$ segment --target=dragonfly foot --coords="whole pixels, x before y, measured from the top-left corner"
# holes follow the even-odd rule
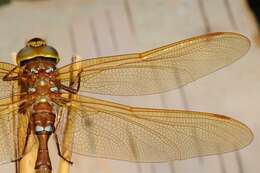
[[[60,155],[59,155],[63,160],[67,162],[71,165],[73,165],[73,162],[65,158],[64,156]]]

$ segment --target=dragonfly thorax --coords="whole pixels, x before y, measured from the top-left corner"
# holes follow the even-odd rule
[[[36,101],[37,102],[47,102],[60,95],[59,82],[58,78],[57,80],[58,73],[56,70],[55,64],[51,61],[48,61],[41,60],[37,61],[33,61],[29,63],[27,63],[24,67],[24,71],[21,80],[23,90],[27,92],[30,97],[32,97],[31,99]]]

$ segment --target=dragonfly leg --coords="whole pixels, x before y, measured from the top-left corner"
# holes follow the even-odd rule
[[[81,70],[73,81],[70,81],[70,82],[69,86],[62,85],[62,84],[60,85],[61,89],[65,89],[64,90],[74,94],[77,94],[79,92],[80,86],[81,76],[82,70]],[[77,85],[76,89],[72,86],[76,83]]]
[[[9,81],[18,80],[18,76],[11,76],[11,74],[19,67],[17,66],[10,71],[3,77],[3,81]]]
[[[62,89],[69,92],[70,93],[77,94],[78,91],[76,91],[78,90],[72,87],[69,87],[61,84],[60,87]]]
[[[20,157],[14,160],[11,160],[11,162],[16,162],[20,161],[23,157],[23,156]]]
[[[20,104],[18,112],[22,114],[25,114],[27,109],[27,108],[33,104],[34,103],[30,101],[28,102],[24,102]]]
[[[26,154],[26,150],[28,143],[29,137],[32,133],[32,129],[33,123],[32,123],[30,118],[28,129],[27,127],[27,133],[25,141],[25,145],[24,146],[22,155],[25,155]]]
[[[66,106],[68,102],[69,103],[72,101],[70,99],[63,97],[58,97],[60,98],[56,98],[52,100],[53,102],[60,106]]]
[[[16,162],[19,161],[24,157],[26,153],[26,149],[28,145],[29,136],[33,133],[30,132],[32,132],[31,127],[32,125],[30,121],[28,128],[27,127],[27,132],[25,140],[25,144],[22,151],[22,155],[18,158],[14,160],[10,161],[12,162]]]
[[[77,91],[78,92],[80,88],[81,75],[82,71],[82,69],[78,74],[74,81],[73,80],[70,84],[70,86],[73,86],[76,82],[77,84],[76,92]]]
[[[73,162],[65,158],[61,153],[60,147],[59,144],[58,137],[56,133],[54,133],[54,135],[57,147],[58,153],[58,154],[61,158],[67,162],[72,165],[73,163]]]

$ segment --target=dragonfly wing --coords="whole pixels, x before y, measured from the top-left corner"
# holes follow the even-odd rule
[[[234,33],[214,33],[192,38],[142,53],[107,57],[103,57],[80,61],[63,67],[59,69],[61,82],[66,85],[69,85],[70,81],[76,81],[78,76],[80,76],[80,91],[99,94],[112,95],[142,95],[153,94],[168,91],[172,89],[180,87],[204,76],[234,62],[246,53],[250,46],[249,40],[244,36]]]
[[[15,96],[13,97],[2,99],[0,101],[0,163],[6,163],[22,158],[25,153],[30,150],[35,142],[34,138],[31,138],[31,141],[28,142],[25,152],[24,150],[25,144],[26,146],[26,138],[28,126],[29,118],[29,113],[21,114],[18,111],[22,102],[21,102],[19,97]]]
[[[187,111],[158,109],[137,108],[82,96],[72,95],[71,100],[70,113],[64,116],[61,124],[66,125],[66,130],[61,126],[58,133],[61,144],[62,152],[71,151],[82,155],[105,158],[130,161],[133,162],[157,162],[186,159],[194,157],[228,152],[240,149],[248,145],[251,141],[253,137],[252,133],[249,128],[240,122],[226,116],[208,113]]]
[[[3,81],[3,77],[8,74],[11,70],[15,68],[16,66],[12,64],[1,62],[0,63],[0,99],[8,97],[15,93],[15,94],[19,93],[20,90],[19,89],[18,82],[16,81]],[[18,69],[14,71],[9,75],[12,76],[18,76]]]

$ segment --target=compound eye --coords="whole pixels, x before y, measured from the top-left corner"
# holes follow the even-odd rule
[[[53,67],[48,67],[45,71],[46,73],[50,73],[55,71],[55,68]]]
[[[34,66],[31,70],[31,73],[36,74],[38,73],[38,71]]]

